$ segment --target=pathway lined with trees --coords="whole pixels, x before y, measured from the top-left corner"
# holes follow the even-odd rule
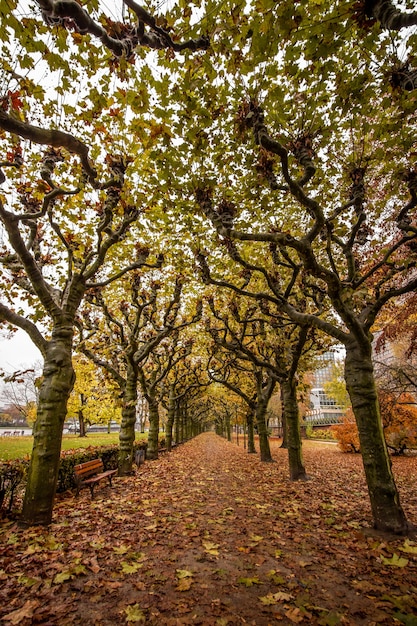
[[[1,570],[0,617],[5,625],[42,623],[66,625],[80,624],[104,626],[117,623],[233,625],[247,623],[259,626],[279,622],[286,624],[392,624],[395,617],[401,623],[410,623],[417,610],[417,542],[365,529],[373,523],[360,456],[341,454],[335,447],[308,442],[303,450],[311,481],[293,483],[288,479],[287,452],[279,447],[279,441],[270,441],[275,463],[262,463],[257,455],[249,454],[244,448],[206,432],[155,461],[145,463],[133,477],[115,477],[113,490],[100,486],[93,502],[85,489],[78,499],[67,493],[56,502],[55,522],[48,528],[21,530],[12,523],[1,528]],[[407,516],[417,518],[417,500],[415,489],[417,474],[415,458],[393,458],[395,472]]]

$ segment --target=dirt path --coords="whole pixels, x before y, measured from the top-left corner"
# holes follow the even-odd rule
[[[383,537],[363,529],[372,524],[360,458],[339,453],[336,447],[307,444],[304,457],[313,480],[298,485],[287,480],[287,453],[273,443],[275,464],[261,464],[256,456],[209,433],[185,444],[154,462],[145,463],[133,478],[116,479],[113,491],[100,486],[92,503],[87,489],[77,500],[67,493],[57,504],[54,524],[47,530],[33,529],[21,532],[12,522],[2,528],[0,567],[0,618],[4,624],[110,625],[132,623],[155,625],[312,624],[327,625],[417,624],[417,544],[410,540]],[[395,459],[395,471],[408,517],[417,523],[417,459]]]

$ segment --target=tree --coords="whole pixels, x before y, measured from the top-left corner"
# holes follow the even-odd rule
[[[80,336],[79,350],[98,366],[104,369],[118,387],[122,402],[122,418],[120,436],[119,475],[125,475],[131,472],[133,459],[133,445],[135,438],[136,409],[138,398],[138,384],[142,384],[142,394],[148,403],[151,428],[148,441],[148,455],[157,455],[159,422],[158,413],[158,401],[155,395],[156,389],[164,377],[160,372],[156,374],[153,383],[147,380],[146,372],[151,367],[152,355],[160,344],[173,334],[177,340],[179,331],[197,321],[202,313],[199,301],[193,314],[181,310],[181,300],[185,278],[181,274],[170,278],[169,271],[160,270],[148,276],[137,273],[133,275],[122,284],[116,292],[101,290],[92,293],[90,297],[90,308],[86,307],[82,312],[83,318],[79,320]],[[164,263],[161,256],[158,262],[159,269]],[[174,284],[170,294],[171,280]],[[169,347],[169,341],[164,346]]]
[[[101,372],[84,355],[76,355],[73,360],[76,376],[75,384],[70,396],[67,407],[69,416],[74,415],[78,418],[80,438],[87,435],[88,427],[92,424],[106,424],[109,428],[112,421],[121,421],[121,408],[117,404],[114,392],[109,386],[100,374]]]
[[[350,400],[348,395],[344,378],[344,369],[342,361],[337,361],[332,364],[331,379],[324,383],[324,389],[327,396],[336,402],[339,407],[346,409],[350,406]]]
[[[10,373],[2,372],[1,376],[4,380],[5,384],[2,390],[2,396],[8,402],[9,407],[13,407],[27,424],[31,425],[35,422],[36,416],[36,408],[41,380],[41,375],[42,365],[36,362],[33,367],[22,371],[17,371]]]

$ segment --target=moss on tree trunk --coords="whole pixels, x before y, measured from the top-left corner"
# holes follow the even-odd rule
[[[271,462],[273,461],[270,449],[268,431],[266,421],[267,401],[260,400],[262,401],[258,401],[256,409],[256,423],[258,431],[260,452],[260,457],[262,462]]]
[[[248,454],[255,454],[256,452],[254,433],[254,411],[250,408],[246,416],[247,429],[248,439]]]
[[[137,393],[138,377],[136,368],[129,364],[127,369],[126,382],[123,401],[121,426],[119,436],[119,448],[118,471],[119,476],[126,476],[132,472],[134,444],[135,438],[136,408],[137,402]]]
[[[302,456],[302,446],[299,417],[298,405],[296,391],[296,384],[294,379],[281,382],[281,391],[283,398],[283,420],[286,424],[288,457],[289,461],[289,471],[291,480],[302,480],[307,478]]]
[[[146,458],[149,460],[153,460],[158,458],[159,425],[159,409],[157,400],[154,398],[150,398],[148,402],[149,402],[149,424],[150,424],[148,436],[148,442],[146,454]]]
[[[25,493],[21,520],[24,525],[47,525],[51,522],[59,468],[63,426],[67,413],[67,402],[75,381],[75,376],[72,364],[72,328],[65,325],[54,329],[53,334],[46,352],[43,373],[43,380],[40,391],[38,404],[37,417],[34,427],[34,441]]]
[[[166,441],[166,447],[169,452],[172,448],[172,438],[175,415],[176,410],[175,391],[173,385],[171,385],[170,388],[167,413],[166,431],[165,435]]]
[[[347,389],[352,403],[352,407],[358,427],[361,451],[375,527],[380,530],[401,534],[406,534],[408,526],[404,512],[400,504],[398,492],[391,469],[391,463],[384,437],[374,378],[371,356],[371,341],[360,344],[353,341],[346,346],[345,375]]]

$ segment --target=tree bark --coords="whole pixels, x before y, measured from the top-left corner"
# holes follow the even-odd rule
[[[290,480],[304,480],[307,478],[302,456],[302,446],[299,417],[298,405],[296,391],[296,384],[293,378],[281,382],[281,390],[283,401],[283,420],[286,424]]]
[[[42,385],[40,390],[37,417],[34,427],[34,441],[23,505],[21,521],[26,525],[47,525],[51,522],[59,468],[63,426],[67,413],[67,402],[75,381],[75,376],[72,364],[72,347],[73,335],[72,324],[64,324],[54,327],[51,339],[47,347],[44,364]]]
[[[135,436],[136,410],[137,400],[138,396],[137,392],[138,378],[137,368],[129,362],[127,368],[122,411],[122,418],[119,436],[119,448],[118,471],[118,476],[125,476],[132,473],[133,455]]]
[[[282,386],[281,389],[281,405],[282,427],[282,431],[283,439],[280,447],[284,449],[288,449],[288,439],[287,432],[288,430],[286,421],[285,417],[284,400]]]
[[[158,458],[159,425],[159,411],[158,402],[156,398],[150,397],[148,401],[149,405],[149,422],[150,424],[148,436],[148,442],[146,454],[146,458],[149,460],[154,460]]]
[[[258,400],[255,414],[256,418],[256,422],[258,431],[260,452],[260,457],[262,462],[271,462],[273,461],[270,449],[268,431],[266,421],[267,401],[263,400]]]
[[[246,416],[247,427],[248,441],[248,454],[256,454],[256,451],[254,435],[254,411],[250,408]]]
[[[352,407],[358,427],[361,450],[375,528],[397,534],[405,534],[408,529],[407,521],[403,510],[400,504],[398,492],[391,469],[391,463],[384,437],[380,412],[374,378],[371,354],[371,341],[359,343],[356,339],[346,344],[345,375],[347,389],[352,403]]]
[[[171,451],[172,447],[172,438],[174,422],[176,409],[175,390],[174,385],[170,385],[167,414],[166,432],[165,436],[166,440],[166,445],[167,451]]]

